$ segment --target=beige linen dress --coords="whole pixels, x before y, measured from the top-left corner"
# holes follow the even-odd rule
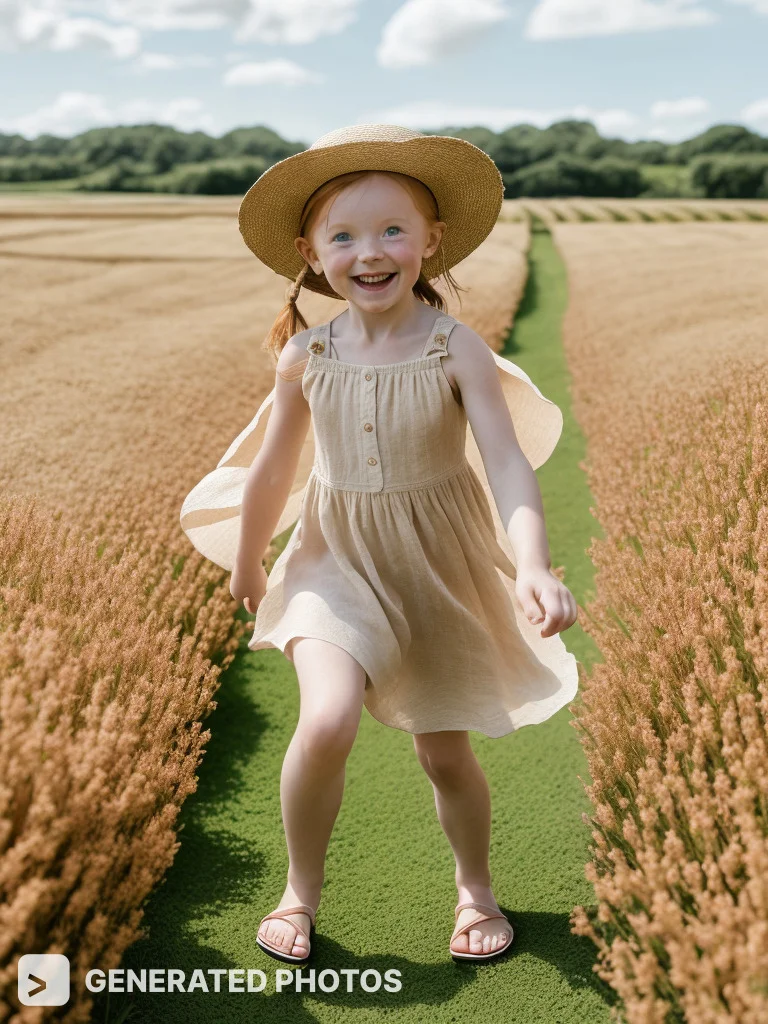
[[[290,640],[300,636],[326,639],[349,652],[366,670],[364,703],[371,715],[383,724],[411,733],[472,729],[494,738],[547,719],[577,694],[576,661],[557,634],[544,640],[526,618],[514,595],[515,568],[508,539],[495,522],[485,489],[467,458],[467,416],[441,365],[457,319],[439,315],[418,358],[384,365],[364,365],[336,360],[329,322],[313,329],[301,388],[312,410],[315,458],[304,487],[297,525],[269,575],[266,593],[258,609],[249,649],[277,648],[291,658]]]

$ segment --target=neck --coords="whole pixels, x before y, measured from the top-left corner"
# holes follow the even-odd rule
[[[393,337],[413,333],[419,333],[432,317],[429,311],[432,307],[421,301],[412,293],[383,311],[371,311],[360,308],[348,300],[348,308],[346,312],[346,325],[351,333],[363,343],[375,346],[386,342]]]

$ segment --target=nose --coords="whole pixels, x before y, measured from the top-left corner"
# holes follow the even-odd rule
[[[383,259],[383,253],[378,238],[371,238],[361,243],[358,259],[363,263],[368,263]]]

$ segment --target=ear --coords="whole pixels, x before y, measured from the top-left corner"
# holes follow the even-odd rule
[[[294,241],[294,245],[307,264],[308,264],[317,276],[323,273],[323,267],[315,251],[312,247],[308,240],[302,237],[297,237]]]
[[[423,258],[427,258],[431,256],[437,251],[443,236],[444,231],[447,226],[446,222],[438,221],[431,225],[426,244],[423,254]]]

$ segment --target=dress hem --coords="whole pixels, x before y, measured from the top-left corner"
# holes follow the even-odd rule
[[[528,726],[541,724],[551,718],[578,696],[578,674],[576,668],[575,677],[568,688],[559,691],[560,697],[555,706],[546,708],[546,714],[527,716],[527,720],[514,723],[507,719],[502,732],[480,723],[444,726],[438,729],[421,729],[386,719],[373,712],[364,697],[363,705],[370,716],[381,725],[413,735],[429,734],[435,732],[458,731],[474,732],[492,739],[501,738]],[[278,649],[293,666],[293,659],[286,653],[285,648],[292,639],[302,637],[325,640],[343,650],[356,660],[366,673],[365,693],[375,693],[375,686],[372,676],[360,658],[347,648],[335,641],[328,640],[327,635],[319,635],[301,630],[294,630],[282,637],[273,630],[261,638],[254,644],[252,638],[247,647],[254,651],[270,649]]]
[[[248,643],[248,649],[255,651],[269,649],[278,649],[293,666],[293,658],[288,655],[285,649],[291,640],[299,638],[319,639],[330,643],[349,654],[361,667],[366,674],[366,690],[369,682],[373,685],[371,673],[360,657],[341,644],[327,638],[327,634],[323,635],[304,630],[294,630],[282,637],[273,629],[254,643],[253,636]]]

